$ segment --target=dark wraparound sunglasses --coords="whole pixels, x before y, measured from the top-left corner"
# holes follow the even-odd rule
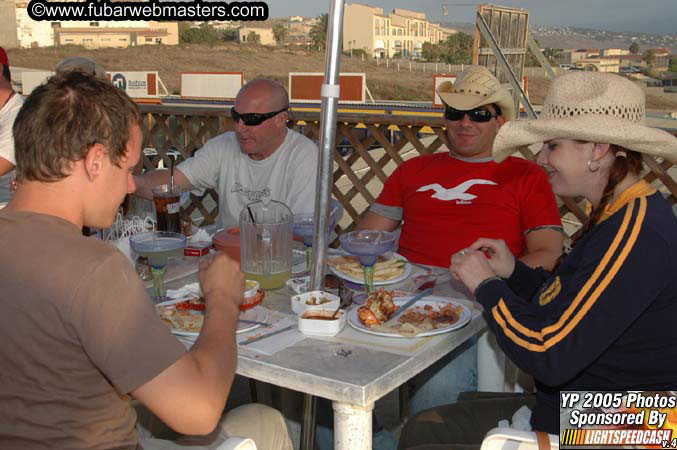
[[[237,112],[235,108],[231,108],[231,114],[234,121],[236,123],[242,120],[246,126],[258,126],[258,125],[282,112],[287,111],[287,107],[280,110],[266,113],[248,113],[242,114]]]
[[[487,109],[476,108],[468,111],[463,110],[459,110],[448,106],[446,106],[445,111],[445,118],[450,121],[460,121],[467,114],[470,120],[474,122],[484,123],[489,121],[493,118],[500,116],[498,114],[494,114]]]

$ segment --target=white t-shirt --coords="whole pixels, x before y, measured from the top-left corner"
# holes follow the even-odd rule
[[[12,130],[14,121],[23,103],[23,97],[18,94],[14,94],[0,111],[0,156],[15,165],[16,163],[14,149],[14,142]],[[9,182],[14,179],[14,171],[11,171],[0,178],[0,203],[8,202],[11,196],[9,189]]]
[[[319,150],[315,142],[292,130],[288,130],[284,141],[270,157],[262,160],[254,160],[241,151],[234,132],[227,132],[211,139],[192,157],[181,163],[178,167],[196,189],[215,188],[219,195],[219,222],[225,228],[238,225],[240,213],[245,205],[253,201],[266,198],[284,202],[294,214],[314,211],[317,167]]]

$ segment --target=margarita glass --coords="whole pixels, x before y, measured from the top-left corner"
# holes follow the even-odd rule
[[[314,223],[315,215],[314,213],[302,213],[293,215],[294,224],[293,222],[293,230],[294,234],[302,238],[305,247],[306,259],[306,271],[309,271],[311,267],[313,237],[315,225]],[[333,216],[331,216],[327,231],[327,235],[330,235],[335,226],[335,221]]]
[[[147,258],[150,264],[153,283],[153,288],[154,302],[158,303],[166,300],[166,295],[163,283],[167,262],[169,257],[181,257],[186,243],[186,238],[181,234],[172,232],[160,231],[151,231],[149,232],[140,233],[130,237],[130,243],[131,249],[139,255]]]
[[[311,271],[312,253],[312,248],[314,229],[315,213],[301,213],[293,215],[293,231],[294,235],[301,237],[304,243],[306,256],[306,271]],[[337,223],[343,215],[343,208],[337,200],[332,198],[330,202],[331,209],[327,233],[328,239],[330,239],[332,233]]]
[[[385,231],[371,230],[360,230],[347,233],[340,236],[341,247],[348,253],[358,256],[363,271],[365,291],[368,295],[373,292],[374,288],[373,282],[374,272],[374,266],[379,255],[392,249],[395,242],[395,237],[393,233]]]

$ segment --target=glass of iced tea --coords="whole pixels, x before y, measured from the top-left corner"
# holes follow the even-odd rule
[[[170,189],[170,185],[162,185],[152,189],[154,205],[156,209],[157,231],[166,231],[182,233],[182,224],[180,216],[180,204],[181,190],[177,185]]]

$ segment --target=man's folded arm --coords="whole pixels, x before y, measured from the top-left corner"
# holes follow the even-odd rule
[[[528,232],[525,237],[526,245],[526,253],[519,259],[524,263],[532,268],[541,267],[546,270],[551,271],[553,270],[558,259],[562,255],[564,238],[563,232],[559,229],[555,228],[544,227]]]

